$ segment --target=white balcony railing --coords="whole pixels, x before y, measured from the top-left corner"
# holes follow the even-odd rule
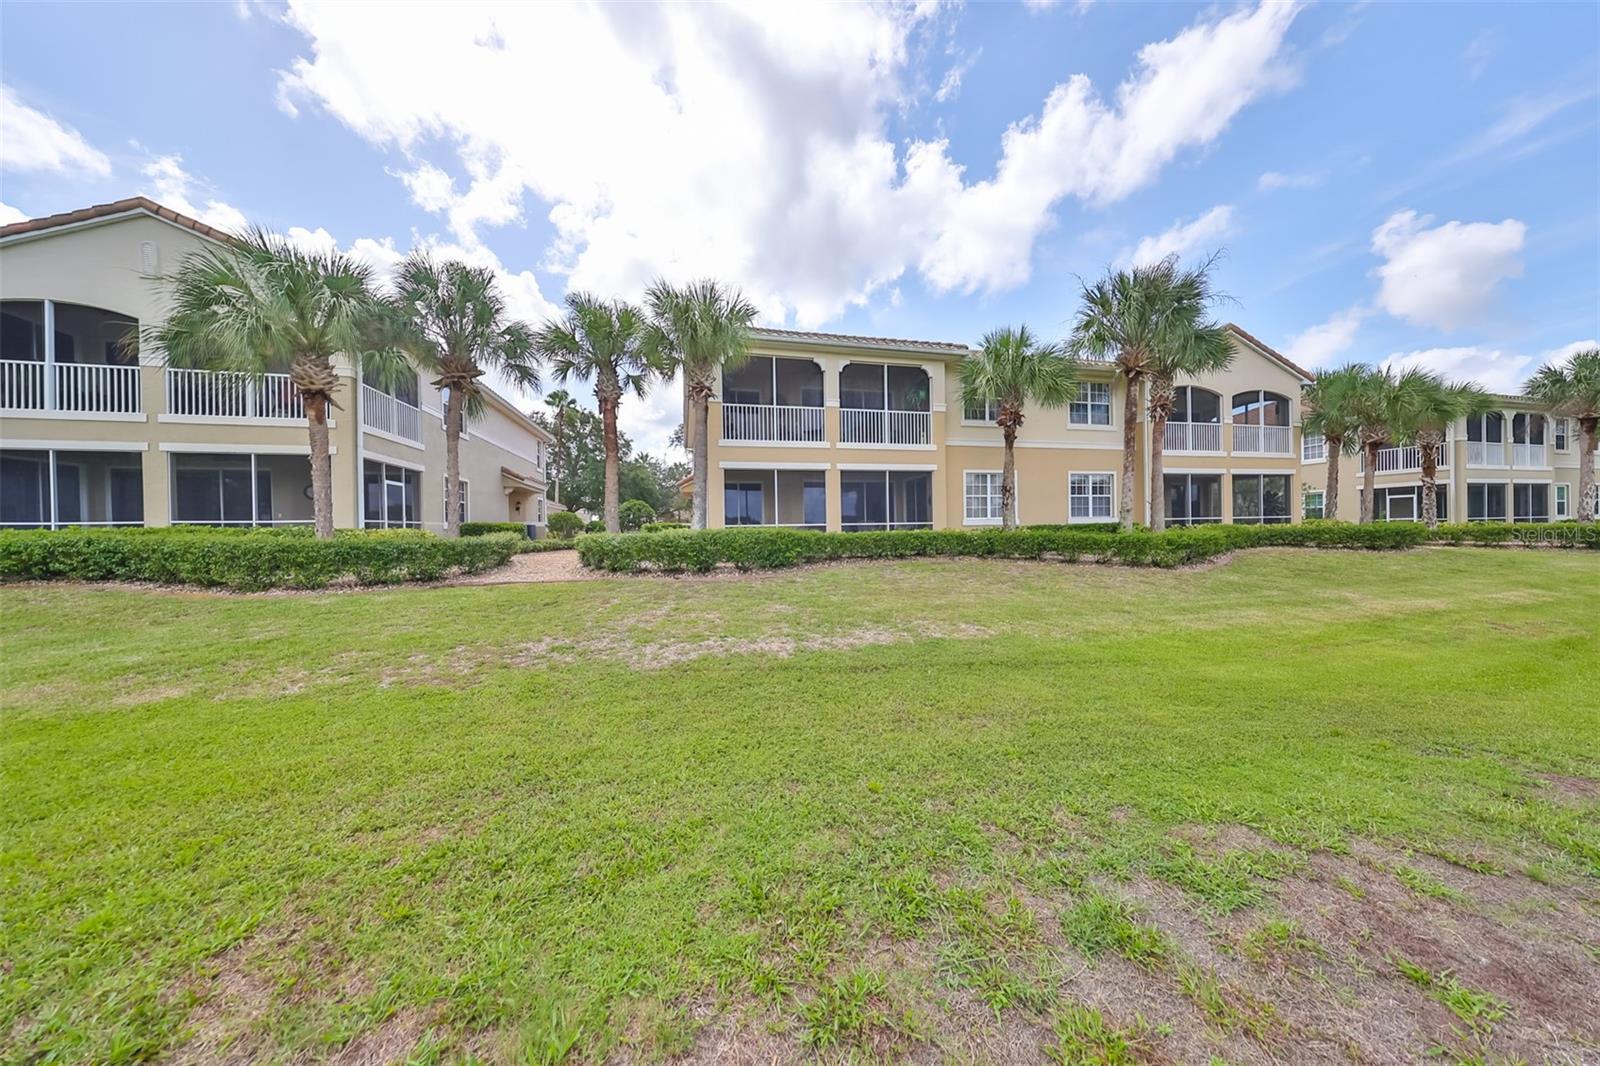
[[[1505,466],[1505,453],[1503,443],[1497,442],[1469,441],[1467,445],[1467,461],[1469,466]]]
[[[723,439],[731,441],[754,442],[821,442],[825,441],[824,424],[824,409],[820,407],[743,404],[726,404],[722,405]]]
[[[167,409],[170,414],[223,421],[255,419],[292,420],[305,418],[303,398],[287,374],[275,373],[255,377],[242,373],[210,371],[168,367],[165,373]]]
[[[1529,444],[1513,443],[1512,448],[1512,465],[1519,467],[1544,467],[1549,465],[1546,453],[1546,446],[1542,444]]]
[[[142,411],[139,367],[96,363],[64,363],[48,364],[40,361],[0,360],[0,408],[15,410],[54,411],[90,414],[133,414]]]
[[[1235,423],[1233,427],[1233,453],[1247,454],[1292,455],[1292,428],[1285,426],[1266,426]]]
[[[1376,472],[1380,474],[1388,473],[1421,471],[1421,450],[1419,446],[1392,446],[1380,449],[1377,458]],[[1447,468],[1449,464],[1449,447],[1448,443],[1440,448],[1436,465],[1439,468]],[[1362,459],[1362,470],[1365,471],[1365,455]]]
[[[931,443],[931,416],[929,412],[887,410],[841,409],[840,441],[844,444],[924,445]]]
[[[419,408],[363,383],[362,388],[362,420],[365,427],[407,440],[421,443]]]
[[[1220,453],[1222,449],[1221,423],[1203,423],[1167,422],[1164,433],[1163,446],[1165,452],[1207,452]]]

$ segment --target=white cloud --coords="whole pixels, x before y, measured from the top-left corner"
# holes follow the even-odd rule
[[[1498,32],[1491,27],[1482,31],[1468,44],[1463,53],[1463,59],[1467,67],[1469,77],[1474,80],[1481,76],[1491,61],[1498,47]]]
[[[1352,347],[1359,331],[1361,322],[1368,312],[1361,308],[1349,308],[1335,313],[1323,322],[1313,326],[1289,340],[1285,353],[1289,359],[1304,367],[1320,369],[1333,365],[1343,353]]]
[[[1377,303],[1386,311],[1413,323],[1450,330],[1481,319],[1492,303],[1499,282],[1522,275],[1521,255],[1527,226],[1513,218],[1497,223],[1463,223],[1456,220],[1428,229],[1433,218],[1408,210],[1395,213],[1372,232],[1372,249],[1386,261],[1374,271],[1382,281]]]
[[[934,96],[936,102],[946,103],[955,99],[959,94],[964,76],[975,64],[981,55],[981,48],[968,57],[958,53],[958,59],[946,72]]]
[[[14,223],[28,220],[31,216],[25,212],[8,204],[0,202],[0,225],[9,225]]]
[[[1273,191],[1283,189],[1312,189],[1320,186],[1324,180],[1324,175],[1315,172],[1297,173],[1288,173],[1273,171],[1267,171],[1258,178],[1258,189],[1262,191]]]
[[[169,154],[152,158],[140,171],[152,184],[152,191],[146,194],[163,205],[218,229],[230,232],[239,232],[247,227],[248,221],[243,212],[231,205],[213,197],[206,198],[203,206],[191,199],[192,195],[206,196],[204,192],[196,193],[195,186],[201,184],[183,169],[181,155]]]
[[[1153,264],[1171,255],[1183,257],[1200,250],[1214,250],[1211,245],[1234,232],[1232,205],[1219,205],[1188,222],[1179,222],[1160,234],[1143,238],[1131,253],[1124,256],[1124,261],[1137,265]]]
[[[1597,346],[1595,339],[1574,342],[1539,354],[1524,354],[1503,349],[1472,346],[1429,349],[1392,354],[1382,361],[1381,367],[1399,371],[1418,369],[1432,371],[1452,381],[1474,381],[1490,391],[1518,394],[1528,379],[1540,366],[1565,360],[1574,352]]]
[[[456,241],[468,246],[484,228],[520,222],[526,210],[546,215],[556,231],[543,263],[575,287],[632,297],[653,277],[718,276],[743,288],[768,319],[815,325],[885,295],[912,269],[937,290],[1001,289],[1027,280],[1035,240],[1053,224],[1054,207],[1066,197],[1107,205],[1150,183],[1181,152],[1212,144],[1250,101],[1294,83],[1282,52],[1294,6],[1267,3],[1223,16],[1207,15],[1171,39],[1141,48],[1133,74],[1107,98],[1081,74],[1057,84],[1037,112],[1005,130],[994,175],[974,182],[939,141],[898,144],[888,134],[891,119],[914,98],[908,64],[943,13],[933,5],[575,7],[566,5],[397,7],[376,23],[357,6],[294,4],[286,19],[308,39],[309,52],[282,75],[280,98],[286,110],[318,105],[371,142],[406,153],[405,182],[418,203],[446,218]]]
[[[63,125],[44,113],[27,105],[11,87],[0,84],[0,170],[50,172],[97,178],[110,177],[111,165],[106,155],[90,145],[77,130]]]

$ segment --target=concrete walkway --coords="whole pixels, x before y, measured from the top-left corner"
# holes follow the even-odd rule
[[[449,583],[453,585],[479,585],[517,583],[533,583],[590,580],[600,576],[584,569],[580,564],[576,550],[518,554],[507,565],[493,571],[461,577]]]

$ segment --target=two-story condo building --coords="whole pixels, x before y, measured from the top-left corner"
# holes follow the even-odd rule
[[[307,425],[300,399],[284,373],[261,378],[167,367],[151,353],[131,351],[125,341],[139,325],[159,321],[166,311],[163,289],[151,277],[172,270],[187,253],[228,236],[141,197],[0,227],[0,525],[16,527],[193,523],[224,525],[310,524],[312,516]],[[352,367],[343,364],[330,427],[336,527],[403,527],[442,530],[445,522],[443,405],[438,391],[420,376],[383,389],[360,381]],[[461,444],[461,471],[468,488],[461,518],[544,526],[548,434],[503,397],[489,392],[486,415],[470,423]]]
[[[993,409],[963,403],[958,366],[970,350],[963,344],[760,329],[747,362],[721,375],[709,412],[709,525],[776,525],[825,530],[980,527],[999,524],[1003,442]],[[1165,428],[1161,501],[1168,523],[1283,523],[1321,516],[1326,471],[1323,444],[1301,434],[1301,391],[1314,377],[1240,328],[1229,325],[1235,356],[1230,368],[1181,382],[1172,419]],[[1081,365],[1079,396],[1066,407],[1028,409],[1016,446],[1018,513],[1022,524],[1109,522],[1118,518],[1122,472],[1124,386],[1109,363]],[[1453,482],[1444,490],[1453,520],[1549,520],[1573,514],[1577,479],[1576,428],[1537,412],[1524,401],[1506,396],[1504,411],[1455,428],[1448,450]],[[1400,519],[1420,516],[1416,449],[1387,449],[1380,455],[1381,517]],[[1151,430],[1141,402],[1137,436],[1134,520],[1147,522]],[[1358,459],[1347,459],[1338,517],[1354,520],[1358,512]]]

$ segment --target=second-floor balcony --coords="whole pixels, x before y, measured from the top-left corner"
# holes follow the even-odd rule
[[[865,409],[841,409],[840,444],[871,444],[913,446],[931,444],[931,414],[923,411]]]
[[[1293,434],[1290,426],[1241,424],[1236,421],[1233,426],[1233,441],[1232,450],[1233,454],[1292,455]]]
[[[1221,422],[1176,422],[1170,421],[1166,423],[1163,439],[1163,448],[1165,452],[1181,453],[1188,452],[1221,454],[1222,450]]]
[[[1546,445],[1542,443],[1512,443],[1512,465],[1516,467],[1544,467],[1550,465],[1546,451]]]
[[[722,408],[722,439],[750,443],[825,443],[824,407],[816,406],[723,403]]]
[[[421,422],[419,408],[405,400],[364,383],[361,387],[362,401],[361,405],[362,423],[365,428],[416,443],[421,443]]]
[[[138,366],[107,363],[47,363],[42,360],[0,360],[0,409],[25,412],[82,414],[87,415],[136,414],[142,411]]]
[[[169,367],[165,371],[166,406],[169,414],[191,418],[224,421],[257,420],[302,420],[306,417],[302,396],[286,373],[256,375]]]
[[[1384,446],[1377,453],[1376,473],[1381,474],[1404,472],[1416,472],[1421,470],[1421,450],[1419,446],[1408,445],[1404,446]],[[1448,468],[1450,447],[1447,441],[1439,450],[1436,466],[1441,469]],[[1365,470],[1366,460],[1363,454],[1360,469]]]

